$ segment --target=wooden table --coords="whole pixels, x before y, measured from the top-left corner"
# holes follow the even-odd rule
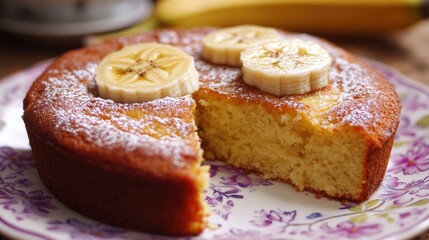
[[[368,38],[327,38],[342,47],[356,54],[383,62],[397,69],[406,75],[413,79],[429,85],[429,20],[420,23],[410,28],[388,36]],[[32,38],[17,38],[5,33],[0,33],[0,78],[21,70],[39,61],[57,56],[71,47],[57,46],[53,43],[42,45],[32,42]],[[415,240],[429,240],[429,228],[427,232],[415,238]],[[0,239],[3,239],[0,235]]]

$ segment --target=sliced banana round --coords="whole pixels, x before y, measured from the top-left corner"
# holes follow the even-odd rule
[[[102,59],[96,71],[96,82],[99,94],[102,98],[111,99],[118,102],[130,103],[148,101],[165,97],[178,97],[190,94],[199,89],[199,78],[195,66],[193,57],[187,54],[178,48],[168,45],[156,43],[140,43],[125,47],[118,51],[113,52]]]
[[[248,25],[244,25],[228,28],[226,28],[210,33],[203,38],[203,50],[202,55],[204,59],[216,64],[224,64],[232,66],[241,66],[240,59],[240,53],[247,48],[261,43],[280,39],[280,35],[276,29],[258,26]]]
[[[277,41],[261,44],[250,48],[243,51],[241,55],[243,79],[247,84],[254,86],[264,91],[280,97],[286,95],[301,94],[322,88],[328,84],[331,65],[331,58],[327,51],[320,46],[314,43],[297,39],[287,39],[285,40]]]

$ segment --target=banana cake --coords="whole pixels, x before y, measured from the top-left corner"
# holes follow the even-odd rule
[[[265,178],[288,182],[300,190],[306,190],[337,200],[361,202],[369,198],[382,181],[399,121],[400,103],[393,86],[380,74],[364,61],[321,39],[307,35],[278,31],[280,39],[296,39],[320,46],[328,53],[330,68],[323,68],[327,73],[322,85],[297,94],[279,96],[260,89],[260,85],[246,83],[241,67],[209,62],[211,54],[204,54],[204,37],[218,29],[211,28],[180,29],[164,29],[147,32],[131,37],[124,37],[69,52],[57,58],[33,84],[24,101],[24,120],[36,164],[42,181],[57,198],[73,209],[87,216],[109,223],[150,233],[179,236],[200,234],[206,225],[205,217],[210,213],[204,202],[203,192],[209,181],[208,166],[202,166],[203,154],[205,159],[221,159],[232,165],[261,174]],[[198,76],[199,89],[181,89],[181,96],[156,97],[142,102],[126,102],[116,90],[101,97],[96,83],[99,64],[111,54],[142,43],[158,43],[176,47],[193,58],[196,74],[186,74],[190,78]],[[149,85],[178,65],[154,61],[165,55],[154,54],[141,71],[133,67],[141,64],[140,60],[120,62],[127,65],[121,76],[134,72],[130,78],[118,80],[127,84],[133,79],[152,74],[158,77],[145,77]],[[276,78],[269,86],[286,84],[281,78]],[[302,79],[301,75],[288,75],[295,80]],[[167,91],[156,88],[156,93]],[[237,59],[236,53],[232,53],[236,63]],[[161,69],[150,73],[149,69]],[[299,54],[308,54],[300,50]]]

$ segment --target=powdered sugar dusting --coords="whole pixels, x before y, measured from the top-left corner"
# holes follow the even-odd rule
[[[222,87],[227,87],[234,83],[238,79],[242,77],[241,69],[227,66],[219,66],[215,68],[207,62],[202,60],[196,60],[196,68],[201,75],[200,78],[204,79],[205,87],[212,89],[218,89],[221,91]]]
[[[144,149],[143,154],[146,158],[157,157],[163,159],[170,159],[175,166],[180,168],[185,166],[184,158],[197,154],[191,142],[183,139],[193,135],[194,131],[191,108],[194,103],[192,99],[188,96],[180,98],[165,98],[152,101],[147,103],[123,104],[98,97],[91,91],[89,86],[93,85],[97,63],[88,63],[84,67],[71,71],[52,69],[47,71],[54,76],[43,80],[44,92],[35,106],[36,109],[49,109],[52,113],[54,126],[57,131],[57,135],[66,136],[74,139],[78,139],[86,144],[92,144],[99,149],[115,149],[120,145],[127,153]]]
[[[201,58],[202,47],[200,38],[186,47],[185,51],[194,56],[197,70],[200,72],[201,90],[210,92],[241,100],[245,102],[255,102],[262,103],[270,109],[275,109],[279,111],[288,111],[292,108],[309,116],[322,127],[330,128],[341,125],[362,127],[369,131],[385,128],[386,124],[392,128],[388,132],[378,132],[389,137],[395,129],[399,112],[399,104],[386,111],[384,103],[398,100],[397,96],[392,86],[373,69],[358,59],[351,56],[344,51],[326,42],[312,36],[303,34],[281,34],[285,38],[299,38],[317,43],[327,50],[333,60],[332,68],[330,76],[330,85],[324,89],[307,94],[292,96],[287,96],[280,98],[263,92],[243,82],[240,68],[220,65],[214,65]],[[390,121],[388,124],[382,121]]]
[[[286,112],[293,109],[299,114],[307,115],[322,127],[330,128],[334,126],[357,126],[387,137],[394,133],[399,114],[399,106],[394,88],[378,74],[358,59],[352,57],[342,50],[308,35],[284,35],[284,37],[297,37],[318,43],[328,51],[333,60],[329,86],[313,93],[279,98],[248,85],[243,81],[240,68],[211,64],[201,58],[201,39],[212,29],[200,29],[196,30],[165,30],[153,31],[130,38],[120,38],[116,44],[127,45],[139,42],[158,42],[175,45],[194,57],[196,66],[200,76],[200,91],[209,94],[222,95],[229,99],[235,99],[245,104],[250,103],[261,104],[270,111]],[[94,145],[100,149],[114,149],[124,148],[129,152],[141,151],[138,153],[149,158],[159,156],[164,159],[171,159],[176,167],[183,167],[187,156],[196,156],[197,152],[188,140],[195,130],[190,109],[195,103],[190,96],[179,98],[166,98],[139,104],[122,104],[97,97],[94,78],[97,63],[90,63],[67,70],[61,65],[68,62],[62,62],[59,69],[51,68],[47,73],[47,78],[43,80],[44,92],[35,107],[39,109],[52,111],[53,121],[60,134]],[[103,51],[103,46],[99,46],[91,50]],[[385,103],[391,103],[387,109]],[[102,51],[101,56],[107,53]]]
[[[160,43],[169,44],[175,45],[179,43],[179,38],[178,33],[172,30],[163,30],[157,35],[159,36],[158,38]]]
[[[375,81],[375,79],[380,78],[378,74],[359,64],[352,63],[346,59],[337,56],[334,61],[334,67],[331,74],[333,80],[333,88],[337,89],[341,92],[339,104],[332,109],[328,114],[335,117],[332,118],[333,122],[339,122],[344,125],[357,126],[365,128],[384,126],[386,121],[392,121],[388,124],[392,127],[383,133],[388,136],[394,133],[395,123],[396,119],[391,117],[399,114],[399,107],[397,106],[386,112],[386,108],[385,104],[395,100],[397,97],[392,86],[380,81]]]
[[[96,69],[98,66],[98,64],[94,63],[88,63],[85,68],[86,69],[77,69],[72,72],[72,74],[75,74],[78,79],[90,79],[95,76]]]

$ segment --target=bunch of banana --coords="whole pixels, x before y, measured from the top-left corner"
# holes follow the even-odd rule
[[[159,21],[166,26],[184,27],[199,26],[230,26],[242,24],[252,24],[282,28],[293,31],[329,34],[360,34],[388,32],[406,27],[427,16],[429,11],[429,5],[427,0],[160,0],[157,5],[155,13]]]
[[[148,101],[165,97],[178,97],[190,94],[199,89],[199,77],[192,57],[181,50],[170,45],[155,43],[141,43],[122,48],[121,50],[113,52],[106,56],[100,63],[96,71],[96,82],[100,96],[118,102],[128,103]]]

